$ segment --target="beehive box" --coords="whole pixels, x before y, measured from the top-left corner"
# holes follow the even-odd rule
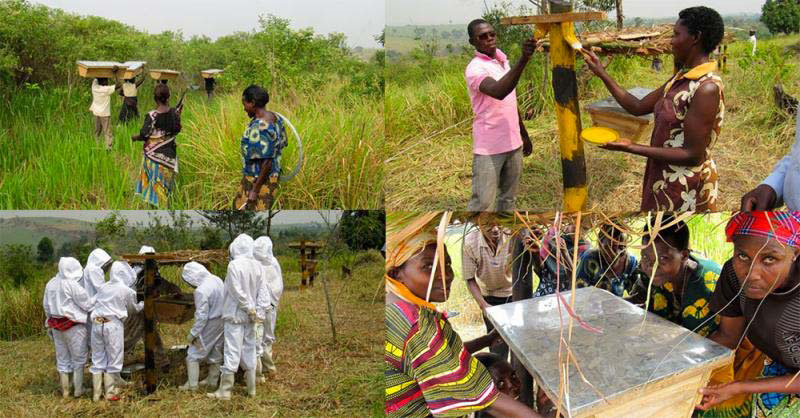
[[[202,78],[211,78],[216,77],[220,75],[224,72],[224,70],[218,69],[210,69],[201,71]]]
[[[172,70],[162,69],[154,69],[149,71],[150,77],[155,80],[176,80],[180,72]]]
[[[559,360],[560,336],[567,338],[569,317],[564,306],[559,311],[556,294],[492,307],[486,310],[487,315],[516,356],[554,403],[561,399],[563,416],[574,418],[648,417],[689,418],[700,398],[698,390],[706,385],[713,371],[731,364],[735,352],[694,333],[642,309],[604,290],[590,287],[576,290],[574,310],[587,323],[602,331],[594,333],[573,324],[570,348],[589,384],[584,382],[574,363],[570,362],[567,371],[566,395],[558,396],[562,375]],[[570,294],[565,294],[565,300],[570,301]]]
[[[155,302],[156,314],[159,321],[163,323],[176,324],[182,324],[192,319],[194,315],[195,309],[192,295],[185,293],[177,297],[173,296],[164,296],[157,298]]]
[[[648,136],[652,129],[653,115],[649,114],[644,116],[635,116],[629,113],[619,105],[613,97],[610,97],[586,106],[586,110],[590,113],[594,126],[601,126],[610,128],[619,132],[621,138],[625,138],[637,142]],[[653,90],[638,87],[628,90],[628,91],[639,99],[643,98]]]
[[[143,72],[143,68],[146,62],[142,61],[128,61],[122,64],[126,69],[122,72],[122,79],[130,79],[135,77]]]
[[[122,67],[122,63],[108,61],[77,61],[78,72],[81,77],[88,78],[114,78],[113,67],[116,66]]]

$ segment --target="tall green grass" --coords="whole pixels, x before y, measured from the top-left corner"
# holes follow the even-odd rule
[[[471,56],[435,58],[424,65],[406,57],[391,60],[387,72],[386,102],[387,106],[386,189],[386,207],[390,210],[435,210],[464,208],[471,193],[472,115],[463,74]],[[726,113],[721,135],[710,150],[720,172],[720,209],[732,210],[738,207],[741,196],[763,180],[777,161],[790,149],[794,136],[794,121],[773,104],[772,88],[779,81],[790,94],[800,95],[800,76],[796,51],[787,48],[800,42],[800,36],[792,35],[760,41],[758,55],[750,57],[750,45],[746,42],[732,43],[728,49],[728,72],[721,75],[725,85]],[[532,109],[532,118],[525,122],[534,146],[533,155],[525,159],[517,204],[521,209],[550,211],[561,207],[562,186],[560,156],[551,87],[542,93],[543,61],[537,52],[524,74],[517,94],[523,110]],[[607,211],[638,211],[645,159],[637,156],[607,151],[589,145],[585,147],[591,208]],[[663,71],[657,72],[650,69],[650,61],[641,57],[615,56],[608,68],[609,73],[625,88],[639,87],[658,88],[670,78],[673,64],[671,57],[664,56]],[[589,73],[578,58],[578,84],[581,107],[610,95],[600,80]],[[588,112],[582,111],[582,127],[592,126]],[[512,51],[509,55],[512,62],[519,58],[519,53]]]
[[[141,143],[134,143],[129,139],[141,127],[141,120],[122,124],[116,120],[121,103],[117,95],[112,100],[114,150],[105,152],[103,142],[93,137],[93,117],[88,110],[91,100],[88,82],[84,89],[69,89],[60,87],[20,91],[11,97],[7,105],[0,104],[0,143],[4,144],[0,158],[0,208],[13,209],[53,208],[64,209],[147,209],[152,208],[133,194],[142,161]],[[302,138],[305,158],[299,175],[278,188],[278,207],[290,209],[335,208],[381,208],[383,203],[382,189],[383,103],[379,97],[369,97],[345,93],[342,83],[333,83],[320,90],[274,91],[268,109],[284,114],[294,125]],[[182,118],[183,130],[177,137],[179,165],[178,183],[167,207],[174,209],[230,209],[241,179],[241,160],[238,144],[248,119],[242,107],[239,88],[233,88],[208,103],[203,92],[188,92]],[[285,175],[291,171],[298,157],[298,147],[290,131],[290,141],[282,158]],[[147,81],[139,93],[140,114],[154,108],[151,83]],[[173,91],[173,106],[179,92]]]

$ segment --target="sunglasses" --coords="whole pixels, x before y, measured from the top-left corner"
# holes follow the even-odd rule
[[[494,38],[496,37],[496,33],[493,31],[488,31],[490,32],[485,32],[479,35],[478,34],[478,39],[482,40],[486,40],[490,38]]]

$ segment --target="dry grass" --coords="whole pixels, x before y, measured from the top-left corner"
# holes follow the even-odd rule
[[[463,79],[463,71],[467,58],[444,63],[426,72],[389,72],[386,91],[387,115],[387,157],[386,206],[388,210],[435,210],[464,208],[471,193],[471,113]],[[776,110],[772,100],[772,86],[781,80],[787,92],[797,95],[800,91],[800,78],[793,63],[797,58],[784,48],[799,41],[797,35],[760,42],[759,49],[773,53],[760,56],[751,63],[747,59],[748,43],[733,43],[729,49],[729,73],[722,75],[725,83],[726,116],[721,136],[711,150],[720,172],[720,209],[733,210],[738,208],[741,196],[763,180],[777,161],[789,151],[794,138],[794,120]],[[517,204],[521,210],[550,211],[561,207],[562,191],[560,162],[554,113],[550,99],[542,112],[526,124],[534,145],[533,155],[525,159]],[[586,145],[591,209],[613,212],[638,210],[645,159],[628,154],[611,152]],[[622,86],[656,88],[669,79],[669,71],[653,72],[645,59],[618,57],[608,69]],[[598,79],[581,74],[579,78],[580,104],[585,105],[609,95]],[[587,112],[582,112],[582,126],[591,126]],[[664,62],[664,69],[672,68],[671,57]],[[522,93],[521,100],[529,99]]]
[[[90,390],[80,399],[61,399],[57,379],[53,346],[46,336],[38,336],[10,342],[0,342],[0,404],[5,416],[250,416],[379,416],[383,414],[381,344],[383,336],[382,300],[373,301],[376,281],[383,269],[382,260],[371,262],[355,269],[350,281],[340,280],[338,272],[329,271],[329,288],[334,301],[338,342],[333,344],[325,303],[322,282],[318,278],[314,287],[302,292],[298,291],[299,275],[296,271],[284,272],[287,289],[281,301],[276,334],[278,339],[274,347],[278,374],[257,388],[257,397],[252,399],[245,396],[243,382],[237,381],[232,402],[217,402],[206,398],[204,392],[185,394],[176,388],[185,381],[184,352],[171,352],[170,357],[174,367],[165,375],[160,376],[158,391],[154,395],[144,396],[142,389],[143,374],[136,374],[133,379],[135,386],[126,390],[122,401],[92,403]],[[192,323],[179,325],[161,325],[162,338],[167,346],[181,344]],[[201,377],[207,372],[202,366]],[[137,351],[143,359],[143,349]],[[88,372],[86,385],[90,385]]]

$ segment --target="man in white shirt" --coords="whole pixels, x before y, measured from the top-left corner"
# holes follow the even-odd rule
[[[741,206],[741,211],[768,210],[774,210],[785,204],[789,211],[800,211],[800,106],[796,112],[797,117],[796,124],[796,137],[790,153],[783,157],[775,166],[772,172],[762,183],[742,197]]]
[[[108,78],[95,78],[92,84],[92,94],[93,100],[89,110],[93,113],[95,121],[95,137],[99,138],[102,133],[105,138],[106,151],[110,151],[112,147],[113,141],[112,129],[110,121],[111,109],[111,97],[117,89],[122,89],[120,85],[116,85],[108,86]],[[114,74],[119,70],[116,65],[113,70]]]

